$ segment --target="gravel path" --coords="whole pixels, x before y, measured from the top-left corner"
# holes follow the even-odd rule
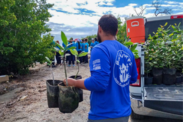
[[[4,100],[0,102],[0,122],[87,122],[87,118],[89,109],[90,107],[89,98],[90,92],[84,90],[84,101],[80,103],[79,107],[72,113],[70,114],[66,114],[60,113],[59,109],[57,108],[48,108],[46,94],[46,80],[51,79],[50,69],[47,67],[43,67],[42,69],[37,72],[35,72],[26,76],[21,79],[17,80],[17,83],[25,85],[17,90],[16,89],[10,93],[9,94],[7,93],[3,95],[8,98],[8,102],[6,98]],[[176,122],[176,120],[171,120],[147,117],[146,119],[142,121],[132,120],[130,118],[129,122]],[[59,65],[59,67],[53,69],[54,73],[55,79],[59,80],[64,79],[63,67]],[[82,74],[83,78],[86,78],[90,76],[89,68],[88,65],[82,65],[80,68],[80,74]],[[69,67],[68,70],[68,76],[74,75],[77,71],[77,67]],[[2,98],[2,94],[0,97]]]

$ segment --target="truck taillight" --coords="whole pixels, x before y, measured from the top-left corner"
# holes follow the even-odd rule
[[[172,14],[171,19],[183,18],[183,15],[173,15]]]
[[[138,75],[137,80],[134,84],[131,84],[131,86],[133,86],[140,87],[141,85],[141,71],[140,73],[141,69],[140,71],[141,67],[141,63],[140,58],[136,59],[135,60],[137,68]]]

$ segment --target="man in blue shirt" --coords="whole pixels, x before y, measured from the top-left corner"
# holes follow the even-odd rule
[[[126,47],[114,39],[118,31],[118,22],[116,18],[112,15],[103,15],[99,21],[98,26],[98,41],[101,43],[94,47],[91,53],[90,66],[91,77],[84,79],[77,80],[73,79],[68,79],[68,85],[77,87],[91,91],[90,102],[91,107],[89,113],[88,122],[128,122],[129,117],[131,113],[131,105],[130,96],[129,85],[135,83],[138,75],[134,56],[132,52]],[[63,81],[66,83],[66,80]]]

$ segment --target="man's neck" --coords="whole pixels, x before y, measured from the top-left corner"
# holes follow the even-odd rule
[[[116,36],[104,36],[102,40],[102,42],[106,40],[116,40],[115,37]]]

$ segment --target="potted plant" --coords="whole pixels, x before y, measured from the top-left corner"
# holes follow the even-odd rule
[[[153,37],[149,36],[149,40],[148,40],[144,49],[146,50],[145,54],[146,58],[145,56],[146,60],[148,57],[149,61],[151,61],[152,70],[153,80],[153,84],[158,84],[158,85],[162,84],[162,77],[164,64],[163,59],[161,47],[162,47],[161,40],[158,39]],[[147,60],[147,64],[150,65],[148,62]]]
[[[181,73],[179,71],[180,67],[181,69],[182,62],[181,57],[182,59],[183,51],[181,50],[182,44],[182,30],[180,30],[180,23],[179,26],[175,27],[174,25],[171,26],[173,31],[171,34],[167,34],[165,35],[171,43],[165,45],[168,50],[165,52],[167,52],[166,61],[167,61],[166,63],[166,67],[167,67],[164,71],[164,78],[163,83],[167,85],[171,85],[175,83],[180,83],[181,81]],[[176,73],[177,71],[177,75]]]
[[[58,84],[59,90],[59,95],[58,100],[59,108],[60,112],[65,113],[72,113],[78,106],[80,100],[78,90],[76,87],[72,87],[68,86],[67,75],[66,63],[65,61],[67,55],[69,55],[65,53],[69,50],[71,51],[76,48],[73,46],[71,45],[73,44],[68,44],[67,38],[65,34],[63,33],[65,32],[61,32],[61,37],[63,44],[64,42],[65,47],[61,47],[60,45],[56,45],[61,49],[56,51],[60,52],[59,53],[63,58],[64,70],[66,82],[66,85],[62,82]]]
[[[146,51],[145,49],[145,84],[148,85],[152,84],[153,80],[153,77],[149,76],[150,72],[152,69],[153,63],[152,62],[152,58],[149,57],[149,54],[150,52],[147,44],[145,47]]]
[[[182,78],[181,82],[183,83],[183,67],[182,70],[182,74],[181,72]]]
[[[63,81],[57,80],[54,79],[54,75],[52,70],[52,66],[53,64],[51,60],[50,62],[50,60],[47,56],[46,58],[48,67],[49,65],[51,70],[53,80],[52,78],[52,80],[48,80],[46,81],[47,91],[47,95],[48,107],[50,108],[54,108],[58,107],[58,93],[59,91],[58,84],[62,82]]]
[[[79,74],[79,68],[80,64],[79,66],[80,62],[78,59],[79,59],[79,58],[87,55],[89,53],[85,52],[81,52],[79,55],[78,52],[75,50],[77,49],[72,49],[74,50],[70,50],[72,54],[76,57],[77,60],[76,60],[78,68],[78,70],[76,74],[77,75],[73,75],[68,78],[78,79],[82,79],[82,76],[77,74]],[[80,100],[78,101],[81,102],[83,101],[83,90],[79,88],[75,88],[78,90]]]

